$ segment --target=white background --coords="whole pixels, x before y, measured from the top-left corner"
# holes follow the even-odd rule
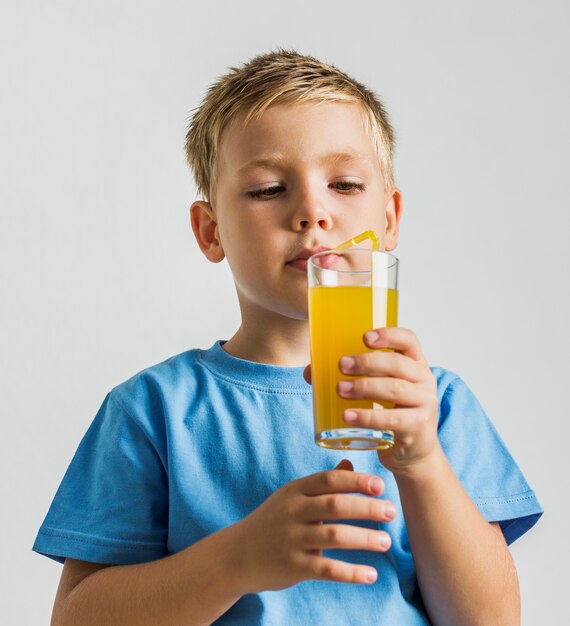
[[[522,586],[523,624],[559,624],[564,622],[568,551],[566,545],[569,356],[568,240],[569,98],[569,12],[567,1],[369,1],[208,2],[131,0],[3,1],[0,7],[0,346],[2,502],[0,622],[12,625],[48,624],[61,566],[31,552],[33,540],[74,451],[108,390],[139,370],[192,347],[209,347],[216,338],[229,338],[239,322],[237,302],[227,264],[211,265],[201,256],[190,230],[188,208],[196,193],[182,153],[187,118],[213,80],[228,68],[280,45],[318,56],[364,82],[384,98],[397,131],[396,179],[403,192],[405,212],[401,235],[401,324],[417,332],[430,363],[457,371],[470,385],[493,420],[547,511],[536,527],[512,546]]]

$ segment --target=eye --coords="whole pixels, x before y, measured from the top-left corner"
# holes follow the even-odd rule
[[[276,196],[280,191],[285,189],[281,186],[276,185],[269,187],[247,192],[247,195],[252,198],[270,199]]]
[[[343,193],[360,192],[364,191],[366,188],[364,184],[351,181],[338,181],[331,184],[339,191]]]

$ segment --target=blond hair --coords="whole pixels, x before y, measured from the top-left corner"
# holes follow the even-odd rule
[[[271,105],[311,101],[326,102],[355,102],[363,105],[367,129],[371,134],[379,159],[386,190],[394,188],[393,167],[394,132],[383,104],[373,92],[335,67],[291,50],[278,49],[274,52],[258,55],[241,67],[233,68],[210,86],[202,102],[193,115],[186,134],[185,150],[188,162],[193,173],[198,191],[205,199],[212,200],[213,196],[219,144],[222,133],[238,115],[245,113],[244,125],[259,116]]]

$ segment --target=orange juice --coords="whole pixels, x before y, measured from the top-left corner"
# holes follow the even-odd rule
[[[398,292],[394,289],[364,286],[316,286],[309,288],[309,312],[311,345],[312,381],[316,442],[322,447],[362,449],[375,449],[388,447],[391,443],[364,441],[358,442],[359,436],[352,436],[356,432],[343,420],[343,411],[348,408],[373,408],[374,402],[361,400],[345,400],[338,395],[336,388],[339,381],[354,379],[340,372],[339,365],[340,357],[370,351],[363,342],[363,334],[370,329],[397,325]],[[393,405],[381,402],[386,409]],[[319,436],[326,431],[327,437]]]

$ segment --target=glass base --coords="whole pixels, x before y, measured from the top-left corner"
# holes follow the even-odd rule
[[[323,431],[315,435],[315,442],[321,447],[329,449],[344,450],[383,450],[391,447],[394,443],[394,437],[392,431],[386,431],[358,428],[342,428],[331,430]]]

